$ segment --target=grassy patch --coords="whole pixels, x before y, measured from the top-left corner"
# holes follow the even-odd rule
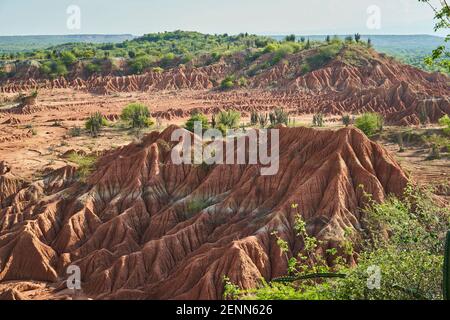
[[[83,182],[85,182],[88,176],[92,173],[95,168],[96,160],[97,162],[97,157],[93,156],[86,156],[80,155],[76,153],[72,153],[68,156],[68,160],[73,163],[77,165],[77,175],[79,180]]]

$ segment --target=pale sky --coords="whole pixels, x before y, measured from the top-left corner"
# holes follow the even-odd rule
[[[362,34],[434,34],[433,12],[427,5],[416,0],[132,0],[122,1],[100,0],[0,0],[0,35],[77,34],[129,34],[140,35],[152,32],[171,31],[179,29],[209,33],[224,33],[235,34],[243,32],[262,34],[352,34],[358,32]],[[68,14],[67,9],[71,4],[80,7],[81,28],[72,30],[67,27]],[[379,7],[380,29],[372,29],[367,26],[367,22],[370,17],[366,10],[373,5]]]

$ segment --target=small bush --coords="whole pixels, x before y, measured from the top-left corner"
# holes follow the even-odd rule
[[[155,124],[154,123],[149,110],[148,107],[142,104],[135,103],[130,104],[122,110],[121,117],[122,120],[128,122],[130,126],[134,129],[141,129],[149,127]]]
[[[345,115],[343,115],[342,118],[342,122],[345,127],[349,127],[347,126],[351,125],[352,121],[351,120],[351,116],[347,114]]]
[[[102,66],[96,63],[90,62],[92,63],[88,63],[85,68],[89,74],[100,73],[102,70]]]
[[[376,113],[366,113],[361,116],[361,117],[357,118],[355,123],[356,127],[362,131],[369,137],[370,137],[383,130],[383,120],[382,116]]]
[[[141,73],[146,69],[150,67],[154,61],[150,56],[146,55],[139,55],[134,59],[130,62],[130,66],[133,73]]]
[[[234,88],[235,84],[233,78],[231,77],[226,77],[221,83],[221,89],[224,90],[229,90],[233,88]]]
[[[289,122],[289,114],[281,108],[277,108],[273,113],[270,113],[269,118],[272,126],[282,125],[286,125],[287,126]]]
[[[450,117],[447,115],[446,115],[439,120],[439,124],[442,126],[444,126],[444,128],[443,130],[446,135],[450,135]]]
[[[158,73],[163,73],[164,71],[164,69],[160,67],[156,67],[152,69],[153,72]]]
[[[258,122],[261,128],[265,128],[268,124],[269,123],[269,119],[268,114],[259,114],[258,118]]]
[[[77,58],[72,52],[68,51],[65,51],[61,52],[61,61],[67,66],[69,66],[73,64],[77,61]]]
[[[83,156],[78,154],[74,152],[69,155],[68,160],[73,163],[74,163],[78,166],[77,171],[77,175],[80,180],[84,182],[89,175],[93,172],[97,158],[94,156]]]
[[[238,86],[242,87],[246,87],[248,82],[247,83],[247,79],[244,77],[240,77],[242,78],[239,78],[238,82]]]
[[[107,121],[100,112],[96,112],[89,117],[85,124],[85,128],[89,131],[91,136],[96,137],[97,137],[102,128],[103,127],[108,125]]]
[[[311,70],[315,70],[321,68],[334,58],[336,57],[342,47],[338,44],[332,44],[324,47],[322,47],[318,49],[318,53],[314,55],[307,58],[306,61]]]
[[[189,118],[185,125],[185,128],[190,131],[193,132],[194,132],[194,130],[196,122],[197,122],[201,123],[203,131],[204,130],[210,129],[209,128],[208,118],[204,114],[200,113],[196,113]]]
[[[79,127],[74,127],[70,129],[69,130],[68,134],[72,137],[77,137],[81,136],[82,132],[82,129]]]
[[[313,115],[313,126],[318,127],[323,127],[324,125],[324,117],[322,113],[318,113]]]
[[[430,153],[428,157],[427,156],[427,160],[434,160],[441,159],[441,150],[449,144],[448,138],[434,134],[430,136],[423,139],[431,149],[430,148]]]
[[[228,111],[223,111],[218,114],[218,125],[222,124],[224,126],[229,129],[233,129],[238,127],[240,122],[241,116],[240,112],[230,110]]]

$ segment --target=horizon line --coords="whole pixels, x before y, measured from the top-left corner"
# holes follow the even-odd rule
[[[242,32],[237,34],[223,33],[205,33],[197,31],[179,30],[175,30],[171,31],[165,31],[151,32],[138,35],[131,33],[83,33],[75,34],[77,33],[61,34],[28,34],[6,35],[0,35],[0,37],[38,37],[77,36],[126,36],[141,37],[147,34],[158,33],[173,32],[177,31],[196,32],[203,34],[214,35],[222,35],[227,34],[230,36],[235,36],[247,33],[251,35],[264,36],[286,36],[290,35],[301,36],[344,36],[356,34],[357,33],[325,33],[321,34],[319,33],[315,34],[289,33],[270,33],[266,32],[260,33],[254,33]],[[361,33],[360,36],[430,36],[434,37],[445,38],[446,37],[439,34],[421,33],[410,33],[412,34],[404,33],[388,33],[368,34]]]

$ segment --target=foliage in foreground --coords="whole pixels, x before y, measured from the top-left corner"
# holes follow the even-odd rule
[[[320,272],[327,272],[345,274],[345,278],[296,281],[290,283],[262,282],[259,288],[252,290],[242,290],[231,282],[228,278],[225,278],[225,299],[282,300],[411,300],[442,299],[443,257],[445,238],[449,225],[450,210],[437,204],[430,191],[408,187],[403,200],[392,197],[380,204],[370,201],[370,205],[365,209],[362,227],[363,244],[358,255],[357,266],[353,268],[346,266],[347,254],[338,255],[336,250],[328,250],[325,256],[310,256],[316,252],[314,248],[321,242],[307,235],[304,222],[298,218],[296,225],[297,235],[303,237],[306,247],[304,252],[289,260],[289,274],[304,275]],[[290,248],[282,239],[278,239],[279,245],[283,252],[288,253]],[[342,248],[352,249],[351,241],[345,240],[342,244]],[[335,260],[332,267],[322,262],[331,257]],[[347,233],[347,239],[353,239],[352,233]],[[377,271],[381,277],[378,282],[376,275]]]

